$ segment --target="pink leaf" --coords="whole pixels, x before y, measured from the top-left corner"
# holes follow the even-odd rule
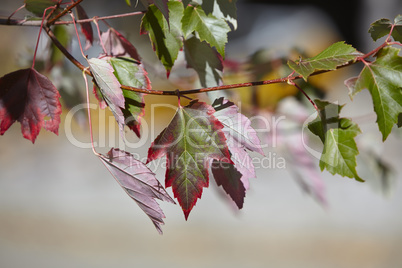
[[[113,28],[109,28],[106,32],[102,33],[101,38],[106,50],[106,53],[111,56],[116,57],[121,57],[128,56],[138,61],[138,62],[142,61],[135,47],[121,34],[116,30]]]
[[[175,203],[171,197],[167,193],[163,187],[156,178],[154,173],[141,162],[135,159],[130,153],[113,148],[108,152],[107,156],[99,155],[100,159],[122,188],[139,206],[147,215],[151,220],[160,234],[162,234],[161,224],[164,224],[163,219],[165,216],[155,199],[157,199],[171,203]]]
[[[223,98],[218,98],[213,104],[213,106],[216,110],[215,115],[217,118],[224,126],[223,131],[227,139],[227,143],[231,155],[231,159],[234,163],[234,167],[229,167],[232,170],[220,170],[224,166],[228,167],[227,165],[216,165],[217,167],[212,170],[214,177],[218,184],[227,185],[223,189],[228,193],[238,206],[240,208],[240,201],[243,201],[245,192],[241,200],[239,197],[240,186],[231,183],[232,180],[236,180],[236,178],[232,178],[227,174],[237,174],[233,170],[234,169],[242,175],[241,180],[244,192],[249,187],[249,179],[255,177],[254,165],[251,158],[247,152],[246,148],[251,151],[255,151],[263,155],[263,152],[260,145],[260,141],[255,131],[251,126],[251,121],[246,117],[240,113],[238,107],[231,102]],[[224,184],[221,182],[225,177],[226,183]]]
[[[123,136],[124,130],[124,123],[125,119],[122,111],[125,107],[125,99],[122,92],[121,85],[118,80],[114,74],[114,70],[112,66],[105,60],[96,58],[92,58],[88,60],[91,71],[103,97],[113,114],[119,126],[121,136]]]
[[[41,127],[58,135],[58,128],[60,123],[61,105],[59,100],[60,94],[50,80],[32,68],[15,71],[0,78],[0,135],[3,135],[15,121],[21,122],[21,130],[24,138],[31,140],[33,144],[40,131]]]

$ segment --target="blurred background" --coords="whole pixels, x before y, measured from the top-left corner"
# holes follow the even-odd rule
[[[353,105],[346,105],[343,115],[353,117],[366,134],[365,138],[359,138],[358,143],[367,147],[373,146],[376,156],[392,170],[392,176],[386,177],[373,173],[362,150],[362,164],[358,173],[373,177],[364,184],[324,172],[320,174],[326,203],[317,201],[300,188],[290,167],[280,168],[274,165],[256,169],[257,178],[251,180],[243,210],[237,211],[217,193],[214,183],[206,189],[186,222],[179,206],[160,202],[166,217],[163,236],[159,235],[148,218],[122,190],[88,146],[89,134],[83,113],[72,114],[64,110],[59,136],[42,130],[34,145],[22,137],[19,124],[14,124],[0,139],[0,267],[181,267],[308,267],[327,268],[336,267],[393,268],[402,265],[402,194],[400,157],[402,151],[401,134],[395,130],[382,145],[373,113],[370,94],[362,92],[355,99]],[[264,59],[295,57],[294,51],[313,56],[334,42],[344,40],[364,53],[375,47],[367,31],[371,22],[384,17],[392,19],[402,11],[402,5],[400,0],[321,1],[317,0],[282,1],[276,0],[254,1],[238,0],[238,30],[230,34],[226,57],[234,62],[245,62],[259,51]],[[0,44],[0,76],[23,67],[30,66],[38,28],[0,26],[0,32],[3,40]],[[175,110],[168,105],[175,105],[178,100],[145,96],[147,105],[143,137],[140,141],[127,131],[130,146],[126,149],[144,159],[151,142],[169,121]],[[175,85],[160,78],[164,70],[158,65],[147,36],[139,36],[140,16],[110,21],[111,25],[123,32],[132,41],[147,64],[154,88],[173,90]],[[122,146],[117,130],[109,113],[94,109],[94,133],[98,151],[105,153],[112,147]],[[343,84],[344,79],[357,75],[359,70],[350,67],[333,75],[324,75],[313,84],[327,94],[325,99],[350,104],[347,89]],[[125,1],[86,1],[82,4],[90,17],[115,14],[142,9],[126,6]],[[259,93],[260,102],[255,103],[265,112],[273,114],[287,108],[267,93]],[[83,94],[85,89],[79,72],[67,64],[72,79],[68,83],[66,92]],[[0,16],[6,17],[22,5],[22,1],[1,0]],[[273,155],[278,159],[286,157],[280,149],[272,146],[265,149],[266,155]],[[39,54],[45,55],[48,38],[43,34]],[[165,169],[150,167],[156,172],[158,180],[163,181]],[[242,80],[243,75],[227,76],[225,83]],[[243,92],[235,96],[248,104],[250,99]],[[72,40],[71,49],[79,59],[77,42]],[[100,51],[94,48],[87,52],[95,57]],[[172,75],[180,70],[180,61],[172,71]],[[25,12],[15,14],[15,18],[22,18]]]

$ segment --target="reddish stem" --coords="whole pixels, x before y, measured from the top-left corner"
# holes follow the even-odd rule
[[[96,152],[95,148],[94,147],[93,133],[91,115],[90,108],[90,104],[89,91],[88,82],[85,71],[83,71],[83,77],[85,81],[86,91],[87,106],[87,110],[89,126],[90,134],[91,146],[92,150],[95,155],[100,156],[100,154]]]
[[[40,28],[35,49],[33,59],[32,68],[31,66],[32,70],[34,68],[36,59],[37,51],[40,39],[41,33],[43,28],[44,20],[45,22],[46,12],[50,9],[54,9],[55,7],[51,6],[53,7],[49,7],[44,10],[43,14]]]
[[[319,110],[317,106],[314,101],[310,98],[306,92],[294,82],[292,81],[288,81],[289,84],[295,86],[298,90],[304,94],[304,95],[309,101],[313,106],[318,113],[319,113]]]
[[[40,26],[40,22],[37,21],[27,20],[2,19],[0,19],[0,25],[8,25],[29,26]],[[137,12],[133,12],[115,15],[106,16],[96,18],[99,20],[105,20],[110,19],[121,18],[130,16],[141,15],[145,13],[147,11],[139,11]],[[56,21],[51,24],[56,25],[64,25],[73,24],[74,22],[72,21]],[[80,24],[84,23],[91,22],[93,21],[95,17],[92,18],[77,20],[76,19],[75,23]]]
[[[75,22],[75,17],[73,13],[70,13],[70,17],[71,16],[74,23],[74,26],[75,30],[79,45],[81,53],[84,58],[86,58],[85,54],[84,54],[81,42],[78,31],[77,26]]]

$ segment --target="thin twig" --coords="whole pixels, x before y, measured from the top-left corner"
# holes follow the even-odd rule
[[[19,19],[13,19],[7,20],[9,19],[0,18],[0,25],[21,26],[34,26],[39,27],[40,25],[40,21],[33,20]],[[77,20],[74,23],[80,24],[90,22],[92,22],[95,18],[98,20],[104,20],[120,18],[131,16],[140,15],[144,14],[147,11],[136,11],[138,12],[133,12],[115,15],[106,16],[102,17],[97,17],[95,16],[92,18]],[[52,24],[55,25],[66,25],[73,24],[74,22],[71,20],[68,21],[56,21]]]
[[[315,103],[308,95],[304,90],[293,81],[288,81],[289,84],[295,86],[299,91],[303,93],[303,94],[309,101],[314,107],[315,109],[318,113],[320,112],[316,104]]]
[[[66,14],[76,6],[84,0],[78,0],[72,4],[64,9],[63,11],[58,14],[53,18],[49,21],[48,20],[47,25],[48,27],[54,24],[55,22]]]

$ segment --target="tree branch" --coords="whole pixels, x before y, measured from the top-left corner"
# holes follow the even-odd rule
[[[4,18],[0,18],[0,25],[21,26],[31,26],[40,27],[41,23],[41,22],[36,20],[16,19],[11,19],[9,20]],[[121,18],[130,16],[141,15],[145,13],[147,11],[136,11],[138,12],[133,12],[115,15],[113,15],[101,17],[94,16],[93,18],[84,19],[80,20],[76,20],[76,23],[79,24],[90,22],[91,22],[95,19],[99,20],[103,20]],[[73,24],[72,20],[68,21],[56,21],[52,24],[54,25],[66,25]]]
[[[50,26],[54,24],[55,22],[66,14],[76,6],[84,0],[78,0],[66,8],[49,21],[48,21],[46,25],[49,27]]]

